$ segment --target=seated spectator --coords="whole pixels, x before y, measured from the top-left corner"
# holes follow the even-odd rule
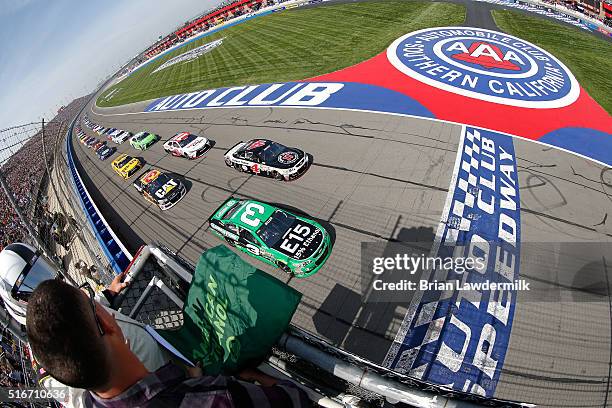
[[[32,349],[43,367],[64,384],[89,390],[87,406],[104,407],[147,407],[151,406],[178,407],[206,406],[217,407],[258,407],[263,406],[296,407],[311,406],[304,391],[289,382],[277,382],[272,378],[250,370],[243,372],[243,379],[256,380],[264,385],[256,385],[225,376],[189,378],[183,370],[171,362],[151,373],[130,349],[129,345],[114,317],[91,297],[78,289],[58,280],[50,280],[42,283],[35,289],[29,300],[26,327]]]

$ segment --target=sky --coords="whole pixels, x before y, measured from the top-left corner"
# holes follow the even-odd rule
[[[114,0],[94,1],[72,0],[0,0],[0,129],[55,116],[58,108],[76,98],[92,92],[102,80],[119,69],[124,63],[156,41],[159,35],[165,35],[178,26],[218,4],[222,0]]]

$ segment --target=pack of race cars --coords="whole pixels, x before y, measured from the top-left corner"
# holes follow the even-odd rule
[[[297,277],[311,276],[321,268],[331,253],[332,242],[329,233],[313,219],[256,200],[241,200],[230,196],[208,219],[211,231],[230,245],[258,259]],[[237,171],[284,181],[295,181],[306,172],[312,163],[312,156],[300,149],[286,146],[268,139],[253,139],[237,143],[224,153],[225,164]],[[117,149],[108,145],[109,141],[120,145],[128,140],[131,147],[138,150],[146,150],[161,139],[158,135],[145,131],[134,134],[122,129],[102,127],[86,117],[82,120],[88,128],[101,137],[90,137],[78,126],[77,133],[82,143],[96,152],[100,159],[104,160],[113,155]],[[184,183],[176,176],[154,168],[150,168],[138,176],[133,183],[134,188],[148,201],[164,211],[176,205],[188,193]],[[179,132],[162,144],[164,151],[172,155],[193,160],[204,156],[215,144],[214,140],[187,132]],[[112,170],[126,181],[141,170],[145,163],[139,158],[122,153],[111,162]]]

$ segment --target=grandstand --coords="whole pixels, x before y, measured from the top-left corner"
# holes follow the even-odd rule
[[[223,22],[228,21],[239,16],[248,14],[258,10],[261,8],[273,3],[267,0],[240,0],[233,2],[228,2],[228,4],[222,4],[208,11],[201,16],[187,23],[150,47],[144,53],[145,58],[150,58],[169,48],[178,43],[182,42],[188,38],[205,31]]]
[[[18,209],[28,214],[34,214],[34,219],[39,219],[44,206],[41,202],[45,200],[45,192],[48,179],[46,157],[43,151],[43,122],[10,128],[2,131],[0,136],[4,144],[0,153],[4,157],[9,157],[2,164],[1,170],[7,187],[11,192]],[[9,243],[21,240],[25,235],[24,227],[6,195],[2,194],[0,198],[0,213],[3,217],[0,221],[0,249]],[[91,96],[88,95],[75,100],[61,110],[51,121],[46,123],[47,143],[55,145],[67,123],[84,105]]]
[[[152,45],[129,61],[120,69],[116,78],[122,78],[141,66],[148,61],[156,56],[173,47],[184,42],[190,38],[207,31],[225,22],[228,22],[240,16],[248,16],[257,11],[268,6],[281,3],[286,0],[274,2],[271,0],[239,0],[235,2],[227,2],[207,11],[194,19],[177,28],[171,33],[161,38]]]

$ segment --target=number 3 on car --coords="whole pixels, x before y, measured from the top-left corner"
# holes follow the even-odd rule
[[[265,211],[264,207],[261,204],[253,203],[248,203],[245,207],[245,209],[240,218],[242,222],[252,227],[258,227],[262,221],[260,219],[255,217],[256,213],[263,215]]]
[[[271,264],[298,277],[306,277],[315,274],[324,264],[331,253],[332,247],[331,238],[324,228],[314,220],[294,214],[288,211],[258,201],[229,198],[222,206],[217,209],[209,219],[211,231],[223,239],[229,244],[264,262]]]

